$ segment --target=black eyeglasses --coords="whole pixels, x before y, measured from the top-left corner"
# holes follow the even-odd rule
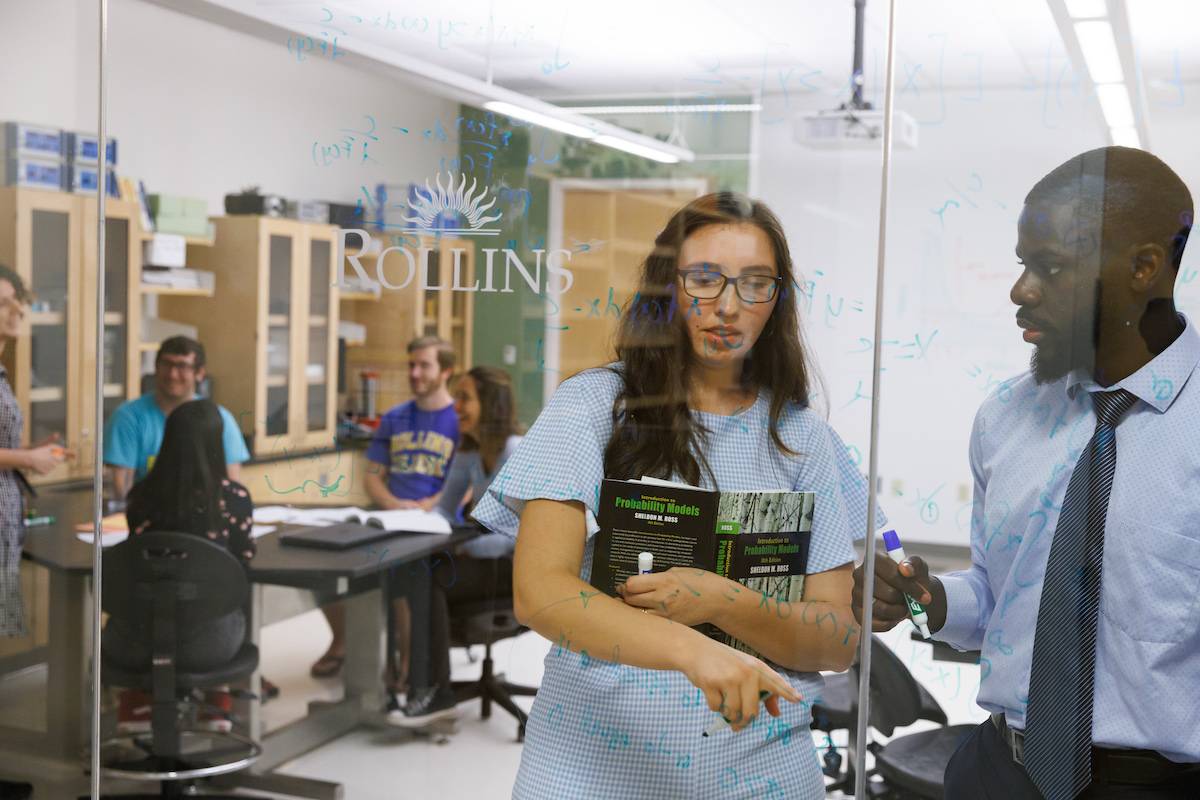
[[[738,297],[743,301],[751,304],[768,302],[773,299],[778,289],[781,277],[761,274],[749,274],[731,278],[718,271],[707,269],[678,270],[683,279],[684,290],[690,296],[697,299],[706,300],[716,299],[722,295],[728,283],[733,283]]]

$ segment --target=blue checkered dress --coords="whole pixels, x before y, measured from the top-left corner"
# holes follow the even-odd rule
[[[647,798],[824,798],[824,786],[810,732],[810,705],[818,699],[824,684],[819,674],[781,670],[804,697],[803,703],[781,703],[782,717],[760,714],[753,725],[736,734],[727,730],[706,739],[700,734],[715,719],[699,691],[680,673],[618,665],[553,646],[545,659],[545,673],[530,716],[522,760],[514,790],[514,798]],[[800,457],[784,457],[771,442],[768,431],[769,396],[763,392],[749,409],[732,416],[693,412],[712,431],[704,451],[721,490],[812,490],[817,496],[808,572],[820,572],[854,561],[852,541],[866,530],[867,487],[838,436],[817,414],[797,406],[788,407],[781,419],[781,437]],[[563,382],[472,515],[490,529],[516,537],[523,502],[538,498],[582,501],[586,507],[587,543],[580,577],[590,576],[604,449],[611,435],[611,407],[620,385],[620,376],[606,370],[590,370]]]

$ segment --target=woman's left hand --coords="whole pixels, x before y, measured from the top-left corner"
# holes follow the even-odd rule
[[[674,567],[666,571],[632,576],[617,588],[618,593],[627,605],[643,609],[648,613],[667,618],[684,625],[691,626],[712,621],[719,603],[723,603],[721,585],[725,580],[714,573],[693,568]]]

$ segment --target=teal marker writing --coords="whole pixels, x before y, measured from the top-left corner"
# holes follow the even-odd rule
[[[923,606],[905,592],[904,596],[908,606],[910,616],[913,622],[920,630],[923,636],[927,639],[931,637],[931,633],[928,627],[928,616]],[[905,560],[906,556],[897,534],[893,529],[883,532],[883,540],[889,557],[898,564]]]

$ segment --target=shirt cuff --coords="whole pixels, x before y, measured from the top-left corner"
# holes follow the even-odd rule
[[[941,629],[931,637],[963,649],[972,649],[967,644],[977,637],[979,626],[979,608],[978,599],[969,581],[962,576],[938,576],[946,594],[946,620]]]

